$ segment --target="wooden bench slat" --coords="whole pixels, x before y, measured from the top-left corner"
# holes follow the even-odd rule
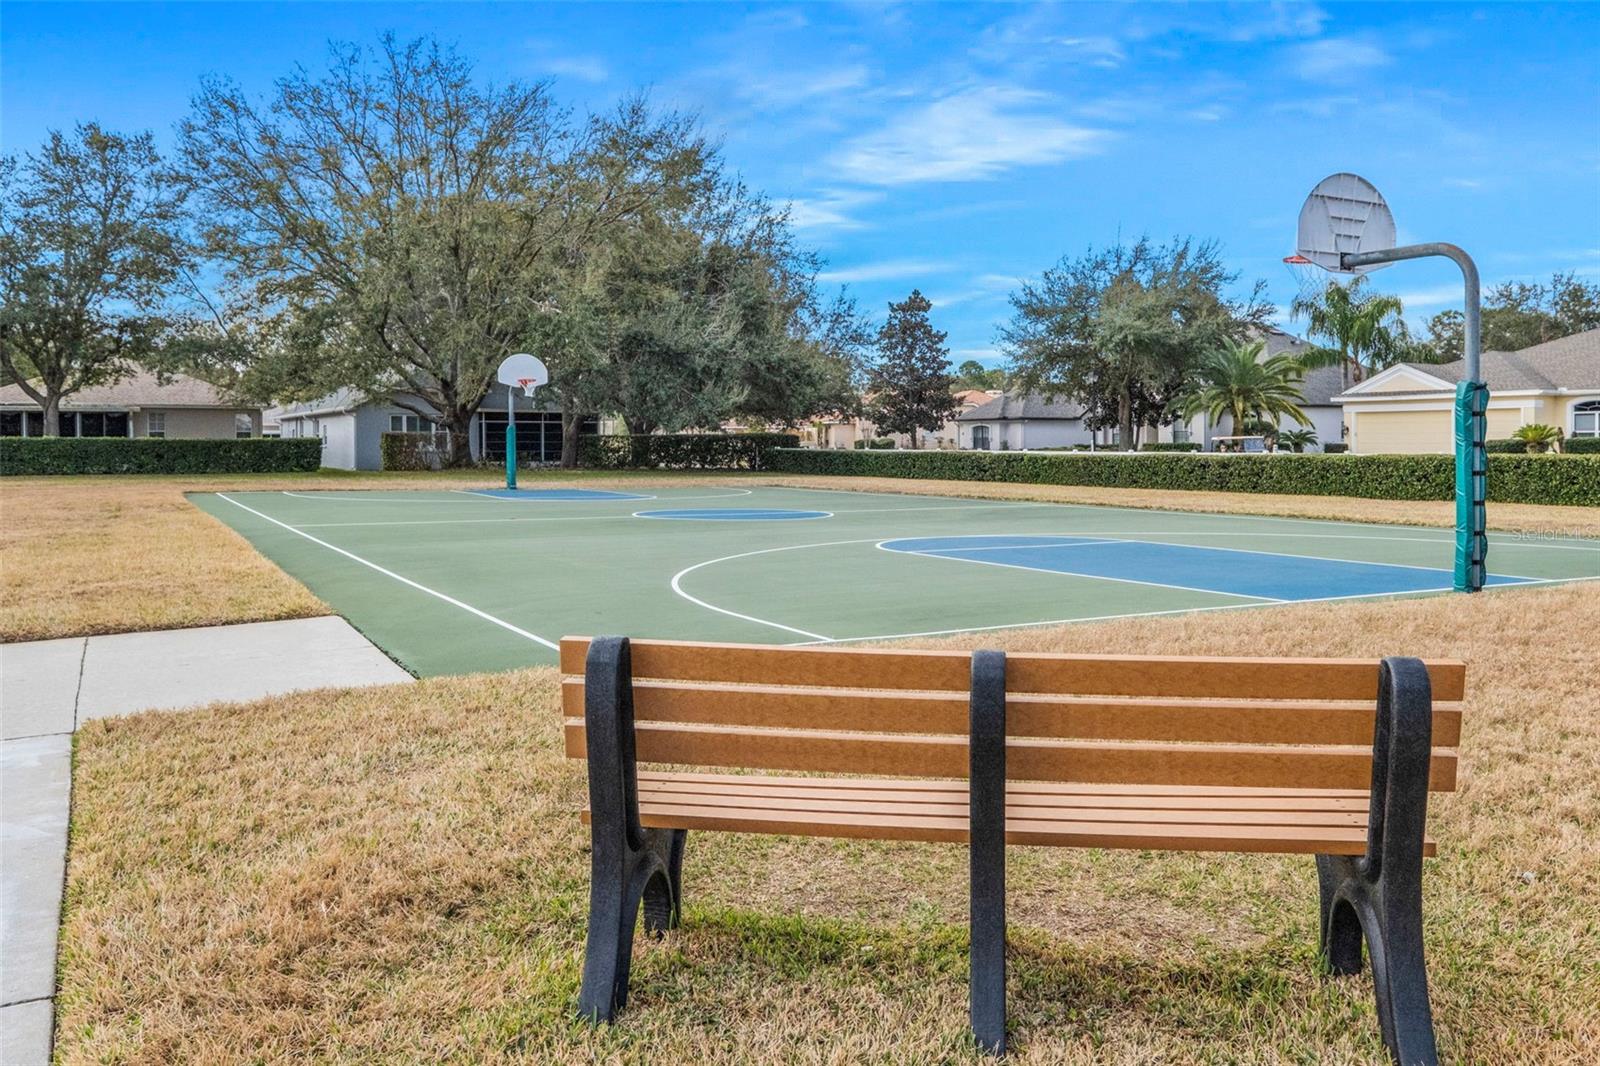
[[[1011,693],[1047,693],[1113,696],[1195,696],[1240,699],[1376,699],[1378,660],[1096,655],[1008,653],[1006,686]],[[970,675],[969,651],[912,651],[826,647],[814,648],[649,640],[630,642],[634,677],[709,682],[923,690],[966,690]],[[1435,700],[1454,701],[1464,698],[1465,665],[1457,660],[1427,661]],[[561,641],[560,662],[563,674],[582,675],[589,641],[588,637],[567,637]]]
[[[1008,817],[1006,836],[1008,844],[1168,850],[1355,855],[1365,852],[1365,829],[1335,827],[1147,824],[1122,822],[1054,822]],[[803,815],[780,811],[736,810],[651,803],[640,807],[641,824],[650,828],[675,828],[869,839],[888,839],[966,843],[966,818],[807,812]],[[1425,848],[1425,854],[1434,854],[1431,841]]]
[[[1124,699],[1022,694],[1007,699],[1007,728],[1009,735],[1106,740],[1321,744],[1371,744],[1375,711],[1373,702],[1279,701]],[[664,680],[635,680],[633,690],[635,720],[821,730],[861,730],[931,734],[964,734],[968,727],[968,693],[742,685]],[[1461,716],[1459,705],[1435,704],[1434,744],[1451,747],[1459,743]],[[565,715],[576,718],[583,715],[585,684],[580,677],[563,680],[562,699]]]
[[[1124,784],[1111,783],[1081,784],[1065,782],[1009,781],[1007,792],[1049,795],[1107,795],[1161,797],[1216,797],[1220,799],[1258,797],[1358,798],[1364,803],[1369,795],[1368,788],[1346,789],[1273,788],[1224,786]],[[638,781],[726,782],[759,781],[764,784],[829,789],[903,789],[923,791],[968,790],[967,781],[932,778],[893,778],[814,776],[792,776],[730,772],[670,771],[638,770]]]
[[[1189,784],[1355,789],[1371,783],[1371,749],[1358,746],[1268,746],[1170,743],[1146,744],[1013,738],[1007,744],[1008,776],[1012,778],[1097,783]],[[636,757],[644,762],[898,776],[964,777],[968,771],[966,737],[844,733],[779,729],[757,730],[651,722],[635,724]],[[1454,790],[1456,757],[1454,749],[1435,749],[1429,785],[1435,791]],[[580,758],[587,754],[582,720],[566,720],[567,755]]]
[[[1365,796],[1265,796],[1249,793],[1229,796],[1207,795],[1132,795],[1082,790],[1066,793],[1030,791],[1023,782],[1012,782],[1007,787],[1007,807],[1088,808],[1121,808],[1142,810],[1267,811],[1314,810],[1356,812],[1365,815],[1369,806]],[[652,779],[641,773],[639,784],[641,795],[647,792],[658,798],[674,795],[690,797],[730,796],[761,799],[773,805],[812,800],[846,802],[860,799],[867,790],[848,788],[802,788],[768,783],[766,778],[750,778],[751,784],[677,781],[667,778]],[[881,789],[872,796],[879,802],[931,803],[956,803],[966,792],[964,783],[959,789]]]

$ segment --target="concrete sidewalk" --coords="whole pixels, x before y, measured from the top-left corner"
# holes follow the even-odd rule
[[[85,720],[152,709],[190,708],[218,701],[241,701],[310,688],[363,686],[411,681],[411,677],[339,617],[320,618],[0,645],[0,1065],[21,1066],[50,1061],[57,936],[64,882],[70,799],[71,734]]]

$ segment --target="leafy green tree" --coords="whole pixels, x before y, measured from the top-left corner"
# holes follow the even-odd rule
[[[1007,375],[1004,367],[987,368],[976,360],[965,360],[956,369],[957,387],[963,389],[988,390],[1003,390],[1007,384]]]
[[[1092,429],[1117,425],[1123,447],[1137,447],[1137,428],[1171,421],[1184,394],[1189,371],[1204,354],[1266,322],[1270,311],[1259,282],[1243,297],[1227,295],[1239,276],[1224,265],[1218,244],[1183,238],[1159,246],[1144,237],[1134,244],[1089,251],[1075,259],[1067,258],[1012,296],[1013,319],[999,331],[1000,344],[1011,360],[1013,386],[1070,397],[1087,407],[1086,422]]]
[[[1296,453],[1303,453],[1307,448],[1318,444],[1318,438],[1314,429],[1304,428],[1283,430],[1277,432],[1277,442],[1280,447],[1286,447]]]
[[[1216,424],[1224,414],[1229,417],[1235,433],[1244,433],[1251,422],[1267,422],[1275,431],[1278,418],[1288,417],[1307,427],[1311,422],[1299,405],[1305,401],[1300,387],[1304,377],[1304,366],[1294,358],[1281,354],[1262,358],[1265,342],[1243,343],[1226,339],[1218,349],[1208,354],[1197,367],[1193,390],[1182,403],[1181,411],[1186,418],[1203,412]]]
[[[119,135],[92,123],[78,126],[71,135],[53,131],[39,152],[0,160],[0,369],[42,408],[45,434],[58,435],[61,402],[84,388],[119,380],[139,365],[159,361],[170,324],[166,301],[182,283],[189,258],[181,227],[182,193],[161,179],[161,162],[150,134]]]
[[[1340,366],[1346,387],[1412,354],[1413,344],[1402,319],[1403,303],[1398,297],[1368,291],[1367,276],[1357,276],[1347,283],[1329,280],[1321,291],[1301,294],[1291,304],[1291,317],[1306,320],[1308,334],[1327,343],[1301,352],[1299,359],[1305,367]]]
[[[183,169],[205,212],[207,249],[226,268],[230,320],[252,322],[258,387],[304,395],[352,385],[440,423],[452,431],[453,461],[464,461],[470,421],[491,387],[498,362],[520,347],[534,317],[572,283],[562,275],[572,262],[582,262],[610,230],[663,203],[691,199],[707,177],[709,148],[686,119],[654,116],[641,100],[626,100],[614,113],[574,124],[539,84],[480,85],[466,59],[428,40],[401,44],[387,35],[375,51],[338,45],[321,76],[299,69],[277,82],[271,100],[260,103],[223,79],[206,81],[179,133]]]
[[[937,430],[960,409],[952,391],[956,378],[951,374],[945,333],[934,329],[927,315],[933,305],[915,288],[905,301],[889,304],[889,317],[877,335],[878,359],[869,372],[870,416],[881,432],[909,434],[912,448],[918,447],[918,430]]]
[[[1482,310],[1482,343],[1484,350],[1513,351],[1600,327],[1600,284],[1585,282],[1572,273],[1555,273],[1548,283],[1505,282],[1490,289],[1484,298]],[[1430,320],[1428,342],[1438,355],[1434,361],[1451,361],[1462,358],[1464,347],[1464,312],[1454,309],[1439,313]]]

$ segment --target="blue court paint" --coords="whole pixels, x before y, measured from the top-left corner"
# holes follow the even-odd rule
[[[1052,537],[973,536],[899,539],[882,543],[885,550],[948,559],[1088,577],[1132,581],[1269,600],[1292,601],[1447,590],[1453,586],[1451,570],[1305,557],[1151,542],[1064,536]],[[1529,579],[1491,576],[1488,584],[1521,584]]]
[[[673,520],[722,521],[782,521],[815,519],[831,517],[832,512],[802,510],[740,508],[705,508],[701,509],[673,509],[636,512],[634,517]]]
[[[570,489],[515,490],[501,489],[463,490],[469,493],[502,499],[543,501],[608,500],[638,500],[655,498],[651,496],[604,490],[596,490],[572,488]]]

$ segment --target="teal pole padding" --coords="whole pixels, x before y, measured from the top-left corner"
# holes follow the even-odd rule
[[[517,487],[516,474],[516,444],[514,386],[507,385],[506,467],[506,489],[515,491]]]
[[[1474,592],[1482,589],[1485,580],[1487,548],[1485,512],[1487,470],[1486,435],[1486,413],[1489,396],[1487,386],[1480,382],[1464,381],[1457,385],[1454,409],[1454,437],[1456,464],[1455,500],[1456,504],[1456,522],[1454,588],[1458,591]]]

